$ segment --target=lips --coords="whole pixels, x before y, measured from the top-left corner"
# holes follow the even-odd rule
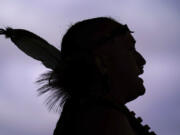
[[[138,77],[138,78],[141,84],[142,83],[144,82],[142,78]]]
[[[139,75],[143,74],[144,72],[143,67],[141,68],[139,68],[138,74],[138,79],[140,83],[143,83],[143,79],[139,77]]]
[[[140,69],[139,67],[138,76],[144,73],[143,67],[141,68]]]

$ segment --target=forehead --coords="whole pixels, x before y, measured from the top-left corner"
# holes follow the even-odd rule
[[[117,35],[112,39],[113,40],[109,42],[108,45],[114,48],[123,49],[131,49],[129,48],[134,49],[135,49],[135,45],[136,41],[132,34],[129,32],[127,32],[123,35]]]
[[[136,41],[132,34],[133,33],[126,33],[124,36],[126,39],[127,40],[133,44],[134,46],[136,42]]]
[[[108,36],[110,37],[103,40],[105,41],[101,42],[101,46],[98,47],[94,50],[98,50],[96,51],[100,53],[111,52],[111,54],[113,49],[115,52],[130,48],[135,48],[135,45],[136,41],[132,34],[132,32],[128,29],[127,25],[125,29],[124,28],[124,33],[121,33],[123,32],[119,30],[119,27],[116,27],[116,28],[112,30],[114,31],[110,33],[112,34]]]
[[[117,38],[115,37],[124,38],[126,40],[130,40],[128,41],[135,43],[136,41],[132,35],[132,33],[135,33],[129,29],[127,25],[124,25],[123,28],[117,28],[115,29],[113,35],[112,33],[113,37],[111,38]]]
[[[104,28],[108,30],[104,33],[103,39],[102,37],[101,41],[100,39],[98,43],[99,44],[103,45],[110,41],[114,40],[116,38],[121,38],[125,40],[128,40],[134,43],[136,42],[133,36],[132,35],[133,32],[129,30],[128,26],[127,25],[115,24],[114,25]]]

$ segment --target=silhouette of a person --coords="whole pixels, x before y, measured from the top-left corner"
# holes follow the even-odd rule
[[[70,64],[76,73],[71,73],[69,77],[73,77],[72,81],[77,80],[74,83],[78,85],[74,87],[74,98],[72,95],[72,100],[68,100],[64,105],[64,109],[55,130],[54,135],[76,134],[81,135],[135,135],[135,132],[129,123],[126,115],[121,112],[116,110],[111,107],[107,107],[100,99],[121,105],[135,99],[139,96],[145,94],[145,89],[143,85],[143,80],[137,76],[143,73],[143,67],[146,62],[142,56],[136,51],[135,46],[136,41],[131,34],[132,32],[128,29],[127,25],[123,25],[110,18],[95,18],[79,22],[71,27],[66,34],[62,42],[62,47],[61,51],[63,60],[70,56],[69,60],[75,62],[76,66]]]
[[[133,100],[145,93],[145,89],[143,84],[143,80],[139,77],[143,72],[143,67],[146,62],[139,52],[136,51],[135,46],[136,42],[131,33],[127,25],[123,25],[111,18],[102,17],[81,21],[71,26],[64,36],[61,45],[61,52],[60,52],[40,37],[32,33],[25,30],[8,28],[5,30],[1,29],[0,34],[4,34],[8,37],[23,51],[30,56],[41,61],[47,67],[53,70],[43,75],[41,80],[39,82],[47,81],[43,87],[38,91],[41,93],[51,92],[52,93],[49,99],[50,108],[54,106],[59,99],[63,107],[62,113],[54,131],[54,135],[68,135],[72,134],[79,135],[134,135],[139,134],[130,122],[123,108],[124,107],[120,107],[118,111],[115,106],[124,106],[128,102]]]

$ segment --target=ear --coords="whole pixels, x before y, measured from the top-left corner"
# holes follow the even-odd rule
[[[101,56],[95,56],[95,63],[98,69],[102,74],[102,75],[107,74],[108,70],[107,65],[106,58]]]

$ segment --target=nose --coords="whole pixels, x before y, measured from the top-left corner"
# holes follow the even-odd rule
[[[136,59],[138,66],[142,66],[146,64],[146,60],[144,58],[139,52],[136,52]]]

